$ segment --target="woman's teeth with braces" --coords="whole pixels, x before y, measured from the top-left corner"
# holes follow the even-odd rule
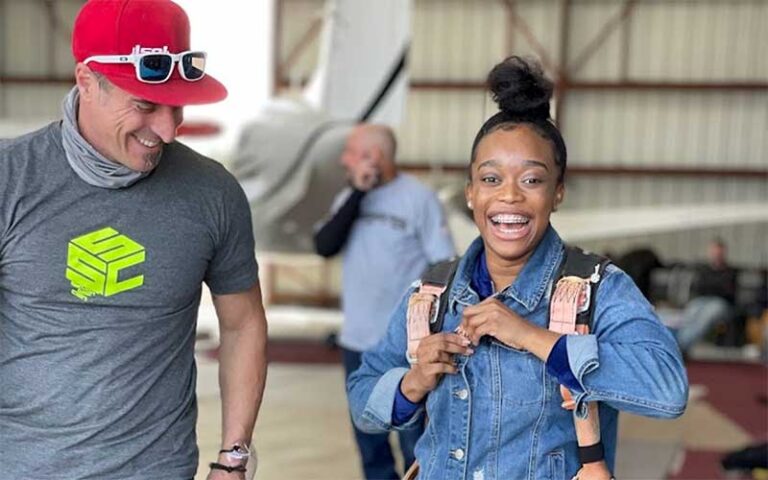
[[[529,219],[526,217],[519,215],[499,214],[491,217],[491,221],[496,224],[523,224],[528,223]]]

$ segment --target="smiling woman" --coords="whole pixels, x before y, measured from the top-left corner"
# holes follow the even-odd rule
[[[511,284],[543,237],[548,227],[550,215],[563,200],[565,187],[564,182],[567,155],[565,145],[559,132],[549,119],[549,103],[552,93],[552,83],[544,77],[537,65],[528,63],[516,56],[496,66],[489,75],[489,87],[501,110],[485,122],[475,138],[469,169],[469,178],[465,191],[467,203],[486,246],[486,257],[494,283],[502,287]]]
[[[393,314],[385,338],[363,357],[363,365],[348,379],[351,412],[358,427],[368,432],[408,428],[426,411],[430,421],[414,452],[420,466],[419,478],[552,478],[609,479],[615,463],[618,410],[656,417],[678,417],[685,409],[688,383],[676,343],[629,277],[615,266],[598,263],[594,272],[570,276],[573,249],[566,247],[548,220],[563,199],[567,155],[562,136],[548,115],[553,83],[545,78],[537,64],[512,56],[490,71],[488,85],[501,110],[483,124],[473,144],[466,198],[480,233],[457,264],[455,277],[444,294],[448,299],[441,330],[419,339],[414,363],[407,362],[408,325],[418,320],[409,307],[410,294],[432,286],[416,282]],[[591,330],[575,323],[585,311]]]
[[[511,284],[547,231],[550,214],[563,199],[564,185],[558,180],[560,167],[555,164],[550,144],[532,128],[524,124],[509,128],[500,128],[487,136],[479,143],[466,189],[467,200],[473,212],[474,220],[485,242],[487,260],[493,276],[499,286]]]

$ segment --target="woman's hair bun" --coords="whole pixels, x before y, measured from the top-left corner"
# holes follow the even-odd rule
[[[487,79],[487,83],[493,99],[503,112],[516,117],[536,119],[549,119],[549,104],[553,91],[553,83],[545,76],[539,63],[532,59],[527,59],[517,56],[511,56],[495,66],[490,72]]]

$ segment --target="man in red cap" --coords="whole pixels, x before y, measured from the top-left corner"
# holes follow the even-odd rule
[[[197,470],[194,340],[202,281],[211,289],[220,327],[220,378],[223,424],[220,455],[210,463],[209,479],[243,479],[256,460],[248,458],[252,432],[262,397],[266,372],[266,322],[262,305],[249,205],[239,185],[222,166],[175,141],[185,105],[215,102],[226,97],[226,88],[205,72],[206,53],[189,49],[190,26],[184,10],[169,0],[89,0],[80,11],[73,29],[76,86],[63,102],[63,120],[0,146],[0,387],[0,479],[191,479]]]

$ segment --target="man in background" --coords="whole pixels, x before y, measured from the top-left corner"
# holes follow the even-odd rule
[[[412,176],[398,172],[395,160],[397,144],[392,130],[382,125],[362,124],[355,127],[349,135],[341,161],[347,172],[350,185],[337,195],[328,218],[315,234],[315,246],[318,254],[328,258],[343,251],[343,279],[342,302],[344,321],[338,341],[342,349],[346,378],[360,366],[363,352],[370,349],[383,337],[392,311],[410,284],[418,279],[428,265],[455,256],[455,250],[441,205],[435,194]],[[387,434],[367,434],[353,426],[366,479],[398,479]],[[407,469],[414,460],[413,447],[423,431],[423,424],[414,429],[399,432],[399,442]]]
[[[685,307],[680,329],[675,333],[682,352],[687,353],[693,345],[703,337],[717,324],[726,324],[734,320],[736,314],[735,307],[737,284],[737,271],[727,263],[727,248],[721,239],[714,239],[709,243],[707,252],[708,262],[699,268],[693,287],[693,298]]]

